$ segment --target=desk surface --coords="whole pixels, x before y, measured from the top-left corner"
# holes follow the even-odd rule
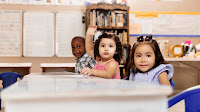
[[[171,94],[172,90],[170,86],[159,86],[151,85],[144,83],[133,82],[122,80],[105,79],[94,77],[85,77],[81,75],[26,75],[23,80],[19,81],[5,90],[3,90],[1,95],[3,100],[5,100],[5,106],[8,112],[16,112],[16,108],[21,112],[25,112],[29,110],[30,111],[32,107],[34,109],[31,112],[37,111],[33,105],[37,105],[44,112],[49,112],[45,105],[49,105],[50,107],[58,109],[62,109],[62,112],[67,111],[80,112],[87,111],[99,112],[106,111],[114,111],[116,112],[127,111],[135,109],[142,109],[147,111],[149,109],[155,112],[159,112],[161,108],[161,110],[167,110],[167,96]],[[129,104],[129,108],[125,109],[123,108]],[[145,105],[151,105],[147,109]],[[158,104],[163,105],[158,108]],[[81,110],[76,106],[81,107]],[[93,108],[87,108],[89,107],[95,107]],[[118,106],[122,105],[122,107]],[[109,106],[110,110],[108,108]]]
[[[32,63],[0,63],[0,67],[31,67]]]
[[[41,63],[41,67],[43,68],[44,67],[75,67],[75,64],[77,63]]]
[[[50,67],[75,67],[75,64],[77,63],[41,63],[41,67],[43,68]],[[120,67],[124,67],[124,65],[119,65]]]
[[[171,94],[172,91],[170,87],[166,86],[159,86],[151,85],[144,83],[139,83],[122,80],[113,80],[103,79],[95,77],[85,77],[81,75],[26,75],[23,80],[19,81],[8,89],[2,92],[2,97],[6,98],[7,99],[19,99],[34,98],[38,97],[43,98],[51,96],[52,98],[55,97],[63,96],[67,97],[78,96],[86,96],[90,97],[91,96],[106,95],[110,96],[111,95],[115,96],[116,95],[126,95],[159,95],[167,95]]]

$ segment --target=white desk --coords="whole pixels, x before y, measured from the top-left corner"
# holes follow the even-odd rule
[[[2,99],[5,101],[5,112],[67,112],[162,112],[167,112],[167,96],[172,93],[171,87],[167,86],[156,86],[147,84],[139,83],[135,83],[123,80],[104,79],[92,77],[86,78],[81,75],[26,75],[23,80],[19,81],[13,85],[1,92]]]
[[[9,71],[14,72],[16,72],[20,74],[21,75],[26,75],[30,73],[32,71],[30,71],[32,64],[33,63],[0,63],[0,72],[11,72]]]
[[[40,65],[42,69],[42,72],[56,72],[63,71],[74,72],[75,70],[74,71],[75,67],[75,64],[77,63],[41,63]],[[125,65],[120,65],[118,66],[123,68],[124,66]]]
[[[65,71],[74,72],[75,66],[76,63],[41,63],[41,67],[43,72],[52,72]]]

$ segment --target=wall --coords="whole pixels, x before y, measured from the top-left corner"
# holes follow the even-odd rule
[[[75,63],[75,58],[73,57],[40,57],[0,57],[0,62],[3,63],[32,63],[32,66],[30,72],[34,73],[37,72],[42,72],[42,70],[40,66],[40,63]],[[79,6],[59,6],[51,5],[53,6],[47,5],[49,6],[37,5],[32,5],[14,4],[0,4],[0,10],[22,10],[23,12],[26,11],[42,11],[57,12],[74,11],[84,12],[86,10],[83,7]],[[70,39],[69,41],[71,41]]]
[[[178,12],[199,12],[200,10],[200,6],[199,8],[200,1],[198,0],[182,0],[182,2],[170,2],[164,1],[160,0],[162,1],[148,0],[128,0],[127,3],[128,1],[128,6],[130,6],[130,11],[157,11]]]

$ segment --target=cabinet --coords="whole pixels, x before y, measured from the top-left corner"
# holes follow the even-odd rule
[[[120,38],[121,42],[123,46],[123,60],[119,63],[125,66],[121,67],[122,70],[121,71],[122,78],[125,76],[123,76],[125,73],[125,68],[127,64],[127,60],[129,56],[130,47],[129,42],[129,7],[125,5],[116,4],[112,4],[98,3],[100,4],[96,4],[88,5],[86,8],[86,30],[89,26],[90,25],[96,25],[98,31],[112,33],[117,34]]]

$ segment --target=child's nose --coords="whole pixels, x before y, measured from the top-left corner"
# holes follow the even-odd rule
[[[75,48],[75,51],[78,51],[78,48]]]
[[[108,47],[106,45],[105,50],[108,50]]]
[[[141,58],[142,63],[143,62],[147,61],[146,60],[146,59],[143,55]]]

